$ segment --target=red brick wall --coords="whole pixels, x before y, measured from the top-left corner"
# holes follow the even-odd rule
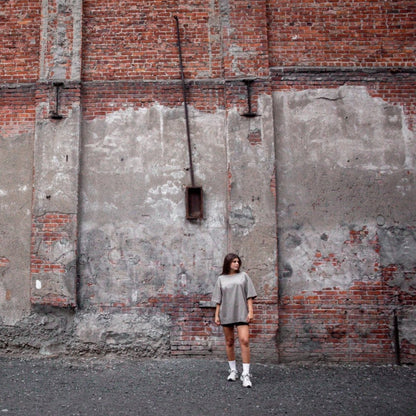
[[[0,72],[0,83],[10,82],[18,82],[25,83],[35,81],[39,75],[39,47],[41,0],[16,0],[14,1],[5,1],[1,2],[0,13],[0,55],[1,59]]]
[[[0,88],[0,135],[6,137],[24,133],[34,131],[35,111],[35,89],[33,85],[28,85],[18,88],[12,85],[5,85]]]
[[[183,106],[183,95],[181,83],[176,82],[121,81],[111,82],[99,81],[101,82],[83,82],[81,96],[83,116],[83,120],[90,120],[103,117],[108,113],[129,108],[134,109],[150,107],[156,104],[172,107]],[[213,80],[211,81],[191,81],[186,89],[188,105],[200,111],[209,112],[234,107],[242,114],[248,112],[247,87],[241,80],[235,80],[224,83]],[[251,97],[252,111],[256,113],[258,99],[261,94],[270,94],[271,89],[269,83],[265,81],[255,81],[251,88],[252,99]],[[53,106],[53,95],[50,100]]]
[[[402,107],[405,115],[408,128],[415,131],[416,127],[416,77],[404,77],[396,76],[393,81],[370,83],[367,86],[369,92],[372,96],[381,98],[385,101]]]
[[[107,2],[85,1],[83,12],[83,38],[89,40],[83,44],[83,77],[84,81],[95,80],[148,79],[167,80],[178,78],[178,53],[175,15],[179,18],[183,58],[186,78],[210,78],[248,76],[268,76],[266,0],[230,0],[227,7],[211,1],[164,1],[156,0],[139,3],[133,0]]]
[[[95,80],[146,79],[171,80],[180,78],[178,68],[178,52],[175,16],[179,18],[183,56],[187,78],[202,76],[218,77],[220,73],[220,46],[219,39],[213,41],[211,31],[217,32],[218,28],[210,22],[210,15],[217,12],[210,9],[210,1],[165,1],[157,0],[142,2],[130,0],[100,2],[86,0],[83,6],[83,62],[82,75],[84,81]]]
[[[415,36],[416,4],[413,0],[395,1],[376,0],[372,1],[355,0],[348,2],[341,0],[333,0],[314,2],[306,0],[283,0],[269,3],[269,26],[270,62],[271,66],[334,66],[338,67],[413,66],[415,62],[414,38]]]
[[[140,82],[121,81],[112,83],[106,82],[90,83],[88,82],[83,84],[81,97],[82,103],[83,119],[88,120],[105,117],[105,115],[112,112],[129,108],[136,109],[150,107],[156,103],[170,107],[183,106],[183,100],[182,85],[178,82],[176,83]],[[215,109],[224,108],[224,86],[214,83],[212,84],[195,84],[190,86],[187,90],[188,104],[194,107],[201,111],[215,111]]]
[[[395,310],[399,320],[405,315],[407,309],[412,308],[416,305],[415,291],[409,293],[389,284],[393,275],[399,268],[393,265],[382,269],[382,280],[373,282],[356,282],[348,290],[342,290],[336,287],[292,296],[285,296],[280,299],[279,314],[280,322],[278,344],[279,356],[282,361],[305,360],[368,362],[396,362],[396,353],[394,319]],[[416,355],[416,347],[404,340],[400,343],[401,362],[415,363]],[[416,269],[411,277],[414,279]]]
[[[222,328],[214,324],[214,308],[202,306],[210,301],[211,295],[159,295],[158,297],[152,298],[145,303],[139,303],[135,305],[130,305],[120,302],[109,305],[98,305],[101,311],[138,313],[142,310],[148,311],[153,308],[159,312],[168,314],[172,322],[171,329],[171,352],[173,356],[210,355],[225,358],[225,346]],[[259,298],[254,301],[255,321],[250,326],[250,332],[253,353],[258,361],[267,360],[276,360],[276,334],[278,313],[277,308],[277,295],[269,298]]]

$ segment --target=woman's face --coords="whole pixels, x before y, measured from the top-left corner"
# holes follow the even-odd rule
[[[236,273],[238,272],[240,267],[240,263],[238,258],[235,258],[231,261],[230,266],[230,272],[232,273]]]

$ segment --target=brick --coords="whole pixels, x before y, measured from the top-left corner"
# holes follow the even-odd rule
[[[329,3],[306,0],[284,0],[277,2],[262,0],[231,0],[221,3],[228,10],[220,10],[221,2],[150,1],[138,3],[134,0],[97,2],[85,0],[83,4],[82,81],[66,83],[61,95],[61,112],[67,117],[74,103],[81,102],[83,122],[93,120],[121,110],[147,108],[157,103],[170,108],[183,106],[174,15],[179,17],[189,104],[203,113],[236,108],[241,114],[247,111],[247,92],[242,77],[256,78],[252,91],[253,111],[257,111],[258,97],[274,92],[339,87],[343,85],[365,86],[371,95],[403,108],[408,129],[416,129],[416,115],[413,37],[416,3],[412,0],[397,2],[381,0],[346,2],[335,0]],[[380,282],[355,282],[348,290],[331,287],[311,293],[299,293],[278,299],[277,291],[255,301],[256,317],[251,329],[255,347],[271,354],[278,352],[283,362],[302,358],[341,361],[393,362],[394,354],[391,345],[391,301],[403,307],[416,305],[415,293],[405,293],[389,285],[398,273],[405,275],[399,265],[384,266],[375,261],[374,271],[380,273]],[[38,108],[40,121],[49,120],[54,103],[54,90],[49,82],[39,82],[41,0],[19,0],[2,4],[0,27],[2,35],[1,54],[4,58],[0,70],[0,126],[2,138],[13,137],[22,134],[34,135],[37,105],[46,103],[45,107]],[[214,354],[223,354],[224,344],[222,331],[213,324],[213,310],[199,307],[199,302],[209,300],[207,295],[161,295],[133,304],[121,297],[107,304],[94,303],[93,283],[89,282],[91,304],[99,310],[139,313],[144,310],[169,314],[172,321],[172,354],[206,355],[206,342],[212,342]],[[66,226],[75,225],[76,216],[49,213],[33,220],[30,267],[33,279],[48,273],[65,274],[65,267],[37,254],[36,246],[40,243],[47,254],[60,239],[67,237]],[[369,240],[367,229],[351,230],[344,244],[350,247],[366,245],[377,253],[381,250],[377,239]],[[316,252],[311,273],[319,273],[321,267],[336,268],[341,265],[336,253]],[[262,149],[262,131],[251,127],[242,139],[248,141],[254,151]],[[40,298],[31,297],[34,303],[64,306],[68,299],[58,296],[46,295]],[[404,357],[414,363],[416,347],[403,339],[401,345]],[[278,192],[274,173],[269,180],[274,197]],[[8,258],[0,257],[0,270],[9,266]],[[274,337],[279,329],[277,346],[269,340]],[[408,279],[414,279],[416,270],[407,272]],[[69,30],[67,40],[71,43],[73,34]]]

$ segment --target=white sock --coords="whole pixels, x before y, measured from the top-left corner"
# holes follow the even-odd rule
[[[236,362],[235,360],[233,361],[228,361],[229,366],[231,371],[236,371]]]
[[[243,374],[246,375],[244,374],[249,374],[250,372],[250,364],[248,363],[243,363]]]

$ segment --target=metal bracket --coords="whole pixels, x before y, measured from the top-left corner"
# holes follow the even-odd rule
[[[62,82],[54,82],[53,85],[55,88],[55,107],[54,111],[51,112],[50,117],[51,119],[55,119],[58,120],[63,118],[63,115],[59,113],[59,107],[60,103],[59,102],[60,94],[60,90],[64,85],[64,83]]]
[[[252,84],[256,81],[253,79],[247,79],[243,80],[243,82],[246,86],[247,90],[247,96],[248,112],[241,114],[243,116],[249,118],[251,118],[259,116],[257,113],[252,111],[251,92]]]

